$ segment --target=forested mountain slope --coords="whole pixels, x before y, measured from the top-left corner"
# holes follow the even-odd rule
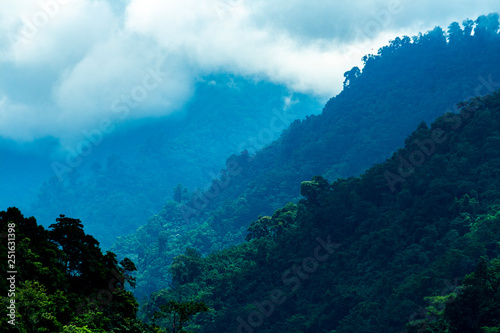
[[[364,57],[365,65],[362,70],[355,68],[347,72],[344,90],[328,102],[320,115],[307,117],[304,121],[296,120],[276,141],[254,154],[256,150],[250,142],[243,146],[246,150],[229,158],[226,169],[210,188],[195,193],[179,195],[176,202],[170,202],[134,234],[120,239],[113,248],[115,252],[134,258],[139,266],[137,295],[141,298],[151,292],[168,285],[170,280],[168,269],[171,259],[189,246],[206,253],[240,243],[245,237],[247,227],[261,215],[271,215],[274,210],[291,201],[299,201],[300,195],[297,184],[319,174],[331,181],[341,177],[357,175],[374,163],[383,161],[397,148],[402,146],[407,135],[422,121],[430,121],[448,111],[456,111],[455,104],[469,97],[487,94],[500,86],[498,15],[492,14],[472,20],[451,24],[446,32],[439,28],[417,36],[397,38],[375,54]]]
[[[200,80],[192,100],[185,110],[166,119],[162,119],[122,133],[117,130],[114,136],[104,138],[102,144],[94,148],[95,152],[82,160],[81,164],[70,173],[63,173],[64,183],[54,176],[41,187],[37,199],[28,211],[37,217],[39,223],[47,226],[61,213],[71,216],[77,216],[85,222],[85,230],[96,236],[104,248],[109,248],[117,236],[133,232],[164,205],[167,200],[171,200],[174,187],[180,182],[189,189],[208,182],[217,174],[228,155],[238,151],[239,146],[259,133],[260,129],[267,127],[271,119],[284,112],[289,116],[282,119],[275,125],[284,128],[295,119],[318,112],[320,104],[314,97],[302,94],[294,94],[283,86],[230,75],[214,75]],[[266,144],[279,137],[280,132],[276,131],[262,144]]]
[[[424,332],[496,332],[500,327],[498,319],[498,301],[499,261],[494,261],[489,269],[487,260],[479,257],[498,258],[500,253],[500,90],[491,95],[475,98],[463,104],[459,113],[447,113],[428,126],[422,123],[405,141],[405,146],[383,163],[375,165],[360,176],[329,182],[321,176],[302,182],[300,189],[304,198],[296,204],[290,203],[268,216],[261,217],[251,225],[245,243],[203,257],[192,248],[175,258],[170,268],[174,280],[171,287],[155,293],[145,307],[146,314],[151,314],[159,305],[171,300],[203,300],[213,311],[198,316],[194,324],[202,332],[337,332],[403,332],[407,323],[411,322],[410,332],[423,332],[421,319],[427,319]],[[425,296],[432,296],[433,310],[427,315]],[[467,288],[458,288],[464,276],[475,271],[475,275],[467,278]],[[447,309],[444,319],[437,320],[445,305]],[[168,320],[161,323],[168,327]]]
[[[500,271],[500,90],[493,94],[462,103],[460,113],[448,113],[438,119],[429,127],[423,123],[406,139],[405,146],[384,163],[375,165],[359,177],[338,180],[331,183],[319,175],[301,183],[300,190],[305,199],[285,205],[271,216],[263,216],[250,225],[245,243],[203,257],[191,247],[175,258],[170,268],[173,279],[171,287],[154,293],[143,309],[143,316],[150,324],[137,320],[137,303],[131,293],[123,289],[125,284],[134,285],[134,263],[126,258],[120,261],[113,252],[102,253],[95,238],[84,233],[81,221],[61,215],[47,231],[32,218],[24,218],[16,207],[0,212],[0,234],[9,241],[0,242],[0,251],[10,256],[0,266],[10,277],[0,283],[0,302],[8,312],[0,321],[4,332],[130,332],[135,333],[158,332],[328,332],[491,333],[500,331],[498,291]]]

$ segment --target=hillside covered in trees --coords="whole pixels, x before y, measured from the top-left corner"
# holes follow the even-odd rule
[[[175,258],[169,269],[173,279],[170,287],[153,293],[137,319],[138,304],[131,292],[124,289],[125,284],[135,287],[134,263],[126,258],[119,261],[113,252],[102,253],[96,240],[83,232],[81,221],[62,216],[47,230],[37,224],[34,218],[25,219],[15,207],[0,213],[2,234],[16,232],[16,327],[8,324],[9,317],[2,317],[2,326],[9,332],[178,332],[401,332],[495,332],[500,328],[498,291],[500,252],[499,172],[500,166],[500,91],[484,97],[478,97],[460,105],[460,113],[447,113],[428,126],[423,123],[407,138],[405,146],[383,163],[375,165],[360,176],[329,182],[320,175],[301,183],[300,190],[304,197],[297,204],[289,203],[269,216],[261,216],[251,224],[244,243],[203,256],[191,247]],[[7,280],[0,285],[4,295],[13,290]],[[2,303],[5,309],[11,304],[8,297],[2,295]],[[7,253],[7,242],[2,242],[0,251]],[[8,271],[7,262],[3,262],[1,269]]]
[[[500,217],[500,90],[490,96],[475,98],[461,105],[460,113],[447,113],[428,126],[423,123],[406,140],[405,146],[383,163],[375,165],[359,176],[330,182],[320,175],[301,183],[300,190],[305,199],[285,205],[270,216],[261,216],[250,225],[245,243],[203,256],[191,247],[174,259],[169,269],[173,279],[170,287],[154,293],[144,308],[146,319],[159,305],[172,300],[193,300],[205,302],[213,311],[198,318],[195,323],[201,332],[403,332],[407,323],[409,332],[467,332],[494,332],[500,329],[499,303]]]
[[[84,230],[95,235],[105,249],[109,248],[118,236],[133,232],[151,216],[160,210],[165,202],[172,199],[172,189],[180,182],[189,189],[208,183],[217,176],[227,157],[238,150],[252,138],[258,138],[260,129],[269,127],[269,123],[279,115],[287,115],[273,122],[275,130],[255,143],[263,146],[278,138],[281,131],[293,121],[319,111],[321,105],[311,96],[291,92],[283,86],[241,77],[223,74],[200,78],[193,99],[185,109],[170,117],[119,133],[114,137],[105,137],[89,157],[82,158],[81,163],[69,171],[64,168],[64,160],[46,182],[35,191],[34,200],[28,207],[31,214],[37,216],[40,223],[47,226],[61,213],[71,216],[79,216],[85,223]],[[19,164],[30,164],[29,160],[7,154],[5,158],[12,164],[20,158]],[[8,189],[13,179],[6,179],[5,183]],[[49,161],[42,165],[51,165]]]
[[[211,188],[192,193],[181,191],[177,198],[167,203],[159,213],[151,217],[148,222],[135,233],[118,240],[112,250],[121,255],[133,258],[138,267],[136,295],[140,300],[152,292],[169,285],[171,278],[168,268],[174,257],[184,252],[186,247],[191,247],[204,254],[240,243],[244,240],[248,226],[260,216],[269,215],[289,202],[297,202],[300,198],[299,183],[320,174],[330,181],[359,174],[374,163],[382,162],[403,145],[407,135],[423,121],[429,122],[446,112],[457,112],[455,104],[470,97],[485,95],[500,87],[498,16],[491,14],[477,19],[451,24],[446,32],[440,28],[412,37],[397,38],[375,54],[364,57],[365,65],[362,71],[355,68],[347,72],[344,91],[328,102],[320,115],[307,117],[304,121],[297,120],[274,142],[255,153],[251,146],[240,154],[231,156],[221,177],[213,182]]]

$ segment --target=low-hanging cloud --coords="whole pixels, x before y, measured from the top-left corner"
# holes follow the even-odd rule
[[[361,0],[317,1],[295,0],[131,0],[121,3],[110,0],[5,0],[0,13],[0,136],[20,141],[27,141],[50,135],[65,140],[77,139],[84,130],[97,126],[105,118],[117,124],[143,118],[161,117],[181,109],[192,95],[196,80],[208,74],[223,72],[254,77],[286,85],[293,91],[311,93],[323,98],[330,97],[341,90],[344,72],[357,65],[364,54],[373,53],[395,36],[429,30],[438,24],[444,28],[450,23],[500,10],[500,5],[497,0],[451,2],[442,0],[412,2],[405,0],[371,1]]]

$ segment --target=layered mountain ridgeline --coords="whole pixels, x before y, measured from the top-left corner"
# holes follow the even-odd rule
[[[379,50],[377,55],[369,55],[364,58],[365,65],[362,71],[356,68],[345,73],[345,88],[339,95],[328,102],[321,115],[307,117],[302,121],[296,120],[276,141],[254,154],[262,145],[258,140],[250,141],[240,148],[245,149],[240,155],[233,155],[228,159],[227,168],[211,186],[189,195],[180,188],[175,200],[166,204],[159,214],[154,216],[134,234],[120,239],[113,247],[113,251],[134,258],[139,268],[136,295],[141,299],[151,292],[167,286],[170,282],[169,266],[174,256],[183,252],[186,247],[192,247],[204,254],[240,243],[245,237],[248,226],[261,215],[270,215],[276,209],[291,201],[297,201],[301,198],[297,184],[319,174],[329,180],[356,175],[376,162],[381,162],[405,142],[406,135],[422,121],[430,121],[448,111],[456,111],[455,103],[470,96],[484,95],[500,86],[500,68],[498,61],[500,46],[498,15],[492,14],[473,20],[464,21],[462,26],[457,23],[451,24],[446,33],[439,27],[423,35],[399,38]],[[274,126],[272,120],[261,132],[262,137]]]
[[[261,128],[267,127],[271,120],[282,114],[288,115],[279,119],[275,125],[282,129],[289,125],[295,118],[301,118],[318,111],[320,104],[317,99],[311,96],[293,93],[282,86],[250,79],[226,75],[210,76],[198,83],[193,99],[183,112],[168,118],[122,134],[116,130],[115,136],[105,137],[92,155],[82,159],[82,163],[70,173],[63,173],[64,183],[55,177],[45,183],[39,192],[38,198],[29,211],[45,226],[61,213],[71,216],[77,216],[85,222],[85,230],[98,238],[105,248],[109,248],[117,236],[133,232],[151,216],[159,211],[166,201],[172,199],[172,190],[180,181],[190,189],[209,181],[217,174],[227,157],[238,150],[250,137],[257,136]],[[279,137],[279,130],[264,139],[266,144]],[[78,161],[78,157],[72,156],[70,161]],[[105,154],[114,154],[108,158]]]
[[[482,327],[489,327],[488,333],[500,330],[498,288],[498,260],[488,269],[487,259],[479,257],[499,258],[500,251],[500,91],[461,104],[460,113],[447,113],[428,126],[424,122],[405,140],[405,146],[383,163],[375,165],[360,176],[329,182],[319,175],[301,183],[300,190],[304,198],[296,204],[289,203],[269,216],[263,216],[251,224],[245,243],[203,256],[193,248],[175,258],[169,269],[174,279],[171,286],[154,294],[144,307],[146,318],[164,304],[172,300],[204,301],[213,311],[196,317],[192,327],[197,327],[202,332],[328,332],[332,333],[371,332],[403,332],[409,321],[408,332],[417,332],[421,328],[448,327],[427,332],[483,332]],[[431,296],[431,313],[442,312],[445,304],[448,309],[444,318],[431,320],[425,309],[427,296]],[[461,294],[459,286],[465,275],[475,271],[475,275],[468,277]],[[156,322],[168,326],[168,320]]]

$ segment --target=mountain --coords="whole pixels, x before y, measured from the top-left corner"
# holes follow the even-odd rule
[[[193,191],[179,184],[162,210],[134,233],[119,239],[104,255],[97,240],[85,232],[82,221],[61,215],[46,229],[14,207],[0,213],[0,236],[9,240],[0,244],[0,250],[10,258],[0,264],[10,277],[0,283],[2,305],[10,312],[0,320],[7,331],[94,332],[285,332],[328,333],[361,332],[490,333],[500,331],[500,129],[500,90],[495,90],[499,44],[499,15],[492,14],[450,25],[446,34],[441,28],[413,37],[397,38],[375,55],[365,56],[363,70],[356,67],[345,73],[344,91],[329,101],[320,115],[293,122],[277,140],[262,148],[284,125],[292,99],[285,99],[283,109],[274,111],[254,137],[235,145],[241,153],[228,157],[225,169],[205,187]],[[45,184],[46,202],[53,204],[88,201],[93,209],[97,195],[107,198],[121,181],[121,200],[147,185],[128,178],[149,163],[149,159],[127,161],[112,156],[105,168],[94,162],[92,178],[80,178],[73,172],[66,182],[55,181]],[[138,302],[130,291],[135,285],[138,298],[153,292],[138,311]],[[409,134],[399,134],[408,126],[415,130]],[[157,142],[163,141],[154,136],[145,149]],[[299,180],[312,172],[322,174]],[[87,192],[85,182],[96,184]],[[391,154],[385,150],[395,144]],[[112,221],[113,216],[98,216]]]
[[[143,307],[143,320],[137,318],[138,304],[131,292],[123,289],[126,284],[133,288],[135,264],[127,258],[119,261],[113,252],[102,253],[97,240],[84,232],[82,221],[61,215],[47,230],[32,217],[26,219],[16,207],[0,212],[0,234],[9,241],[0,243],[0,251],[10,256],[0,266],[10,275],[0,283],[2,295],[0,302],[9,311],[0,321],[5,332],[47,331],[52,332],[212,332],[396,332],[423,333],[494,332],[499,331],[500,231],[500,91],[459,104],[460,113],[447,113],[428,126],[422,123],[407,139],[405,145],[383,163],[374,165],[360,176],[329,182],[320,175],[302,183],[300,189],[304,199],[276,210],[272,216],[264,216],[250,224],[245,243],[203,256],[191,247],[174,259],[170,269],[173,278],[171,287],[155,293]]]
[[[85,230],[95,236],[106,250],[113,243],[116,237],[133,232],[173,197],[173,190],[179,183],[193,191],[198,184],[209,183],[219,171],[227,156],[238,151],[240,145],[258,134],[278,114],[286,113],[275,125],[282,129],[289,125],[293,120],[317,112],[320,103],[316,97],[291,92],[283,86],[257,80],[229,75],[216,75],[200,79],[192,100],[185,110],[166,118],[147,123],[125,132],[118,130],[99,141],[90,156],[80,156],[81,162],[66,173],[65,153],[62,160],[55,159],[43,165],[59,165],[51,176],[38,190],[37,196],[29,207],[22,207],[25,214],[36,215],[40,224],[47,226],[60,214],[80,217],[85,223]],[[275,131],[265,138],[265,144],[279,137],[279,132]],[[80,161],[72,155],[71,161]]]
[[[181,196],[178,202],[171,201],[134,234],[120,238],[112,248],[115,253],[132,258],[138,265],[136,296],[141,300],[152,292],[168,286],[172,278],[168,270],[173,258],[191,247],[205,254],[241,243],[246,236],[248,227],[261,216],[271,215],[289,202],[297,202],[301,198],[298,184],[316,175],[323,175],[328,181],[358,175],[372,165],[383,161],[404,144],[408,134],[423,121],[429,122],[446,112],[457,112],[456,103],[469,97],[484,95],[500,87],[498,14],[479,17],[476,21],[466,20],[462,26],[453,22],[446,32],[438,27],[426,33],[411,37],[397,38],[379,50],[377,54],[364,57],[364,69],[354,68],[346,72],[343,91],[326,104],[321,114],[294,121],[277,140],[257,151],[249,142],[241,153],[232,155],[227,161],[225,169],[209,188]]]
[[[488,327],[490,333],[500,329],[498,292],[500,249],[500,96],[498,91],[490,95],[476,98],[461,104],[460,113],[447,113],[428,126],[423,124],[406,139],[405,145],[384,162],[373,166],[358,177],[343,178],[330,183],[321,175],[301,183],[300,190],[303,197],[297,204],[289,203],[269,216],[262,216],[250,225],[245,243],[203,256],[191,247],[174,259],[170,267],[172,282],[170,287],[154,293],[143,309],[147,318],[163,304],[171,300],[204,301],[213,311],[196,317],[192,327],[202,332],[336,332],[402,332],[408,322],[413,332],[421,332],[418,320],[431,317],[432,309],[426,314],[424,297],[431,295],[435,305],[447,306],[446,321],[439,322],[449,330],[429,330],[424,332],[482,332]],[[475,271],[476,277],[465,280],[476,289],[463,289],[463,294],[459,294],[461,282],[465,275]],[[498,258],[489,269],[488,258]],[[436,306],[434,312],[442,311],[442,307]],[[168,319],[161,323],[167,327]]]

